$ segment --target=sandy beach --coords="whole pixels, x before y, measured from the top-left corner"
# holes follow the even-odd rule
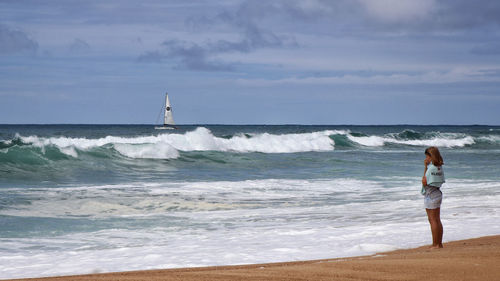
[[[68,281],[73,280],[83,281],[90,280],[194,280],[198,281],[209,280],[349,280],[478,280],[486,281],[491,280],[500,280],[500,235],[445,243],[445,248],[438,250],[430,250],[427,246],[414,249],[401,250],[368,256],[348,258],[252,265],[154,270],[84,275],[26,279],[15,279],[20,280]]]

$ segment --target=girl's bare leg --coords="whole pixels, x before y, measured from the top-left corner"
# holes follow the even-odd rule
[[[433,239],[433,243],[431,248],[443,248],[442,242],[443,232],[443,227],[440,218],[440,208],[436,208],[438,209],[426,209],[426,210],[431,228],[432,237]]]

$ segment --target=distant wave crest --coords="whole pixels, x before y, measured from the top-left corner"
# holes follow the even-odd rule
[[[427,135],[416,133],[408,133],[407,131],[399,134],[391,134],[383,136],[357,136],[349,135],[348,138],[353,142],[364,146],[377,147],[389,144],[395,144],[413,146],[432,146],[452,148],[453,147],[463,147],[468,145],[472,145],[476,143],[475,139],[471,136],[460,134],[451,134],[453,133],[444,134],[438,133]]]
[[[77,158],[83,153],[92,153],[101,157],[113,157],[113,154],[136,159],[174,159],[179,158],[181,152],[204,151],[247,153],[255,152],[262,153],[288,153],[333,151],[335,147],[342,148],[382,147],[387,146],[434,146],[450,148],[458,148],[476,145],[480,146],[497,147],[500,142],[499,136],[494,134],[475,137],[463,133],[419,132],[407,130],[397,133],[389,133],[382,135],[369,135],[354,133],[349,130],[328,130],[312,132],[279,134],[263,133],[247,134],[243,133],[227,136],[216,136],[208,129],[204,127],[199,127],[194,130],[183,133],[172,133],[155,135],[130,137],[110,136],[95,139],[89,138],[24,136],[16,135],[14,139],[0,141],[0,162],[7,160],[12,162],[27,161],[38,163],[44,159],[55,160],[62,158]]]
[[[330,151],[334,149],[334,142],[329,136],[333,134],[344,133],[343,131],[325,131],[296,134],[284,134],[280,135],[265,133],[250,135],[243,134],[235,135],[228,139],[214,136],[211,131],[203,127],[199,127],[193,131],[182,134],[164,134],[153,136],[131,137],[132,138],[111,136],[97,139],[58,137],[45,138],[36,136],[23,137],[19,136],[15,137],[25,144],[29,144],[40,149],[43,153],[47,147],[56,147],[61,153],[73,157],[78,157],[78,151],[86,151],[101,147],[111,147],[123,155],[132,158],[170,159],[179,157],[179,151],[215,151],[277,153],[288,153],[318,151]]]

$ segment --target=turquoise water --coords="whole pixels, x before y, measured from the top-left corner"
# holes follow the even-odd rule
[[[31,277],[104,271],[268,262],[337,257],[372,253],[378,251],[424,245],[430,241],[420,190],[425,147],[432,145],[439,146],[444,159],[447,182],[443,187],[444,199],[442,215],[445,226],[445,241],[500,233],[499,199],[500,195],[500,126],[308,126],[292,125],[270,126],[186,125],[172,131],[156,130],[151,125],[0,125],[0,278]]]

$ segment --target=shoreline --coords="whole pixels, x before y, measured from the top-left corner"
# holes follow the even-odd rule
[[[444,249],[430,250],[428,246],[387,252],[366,256],[303,261],[242,265],[147,270],[51,277],[15,279],[0,279],[4,280],[35,280],[50,281],[125,280],[220,280],[480,280],[484,281],[499,280],[500,272],[500,235],[496,235],[444,243]]]

